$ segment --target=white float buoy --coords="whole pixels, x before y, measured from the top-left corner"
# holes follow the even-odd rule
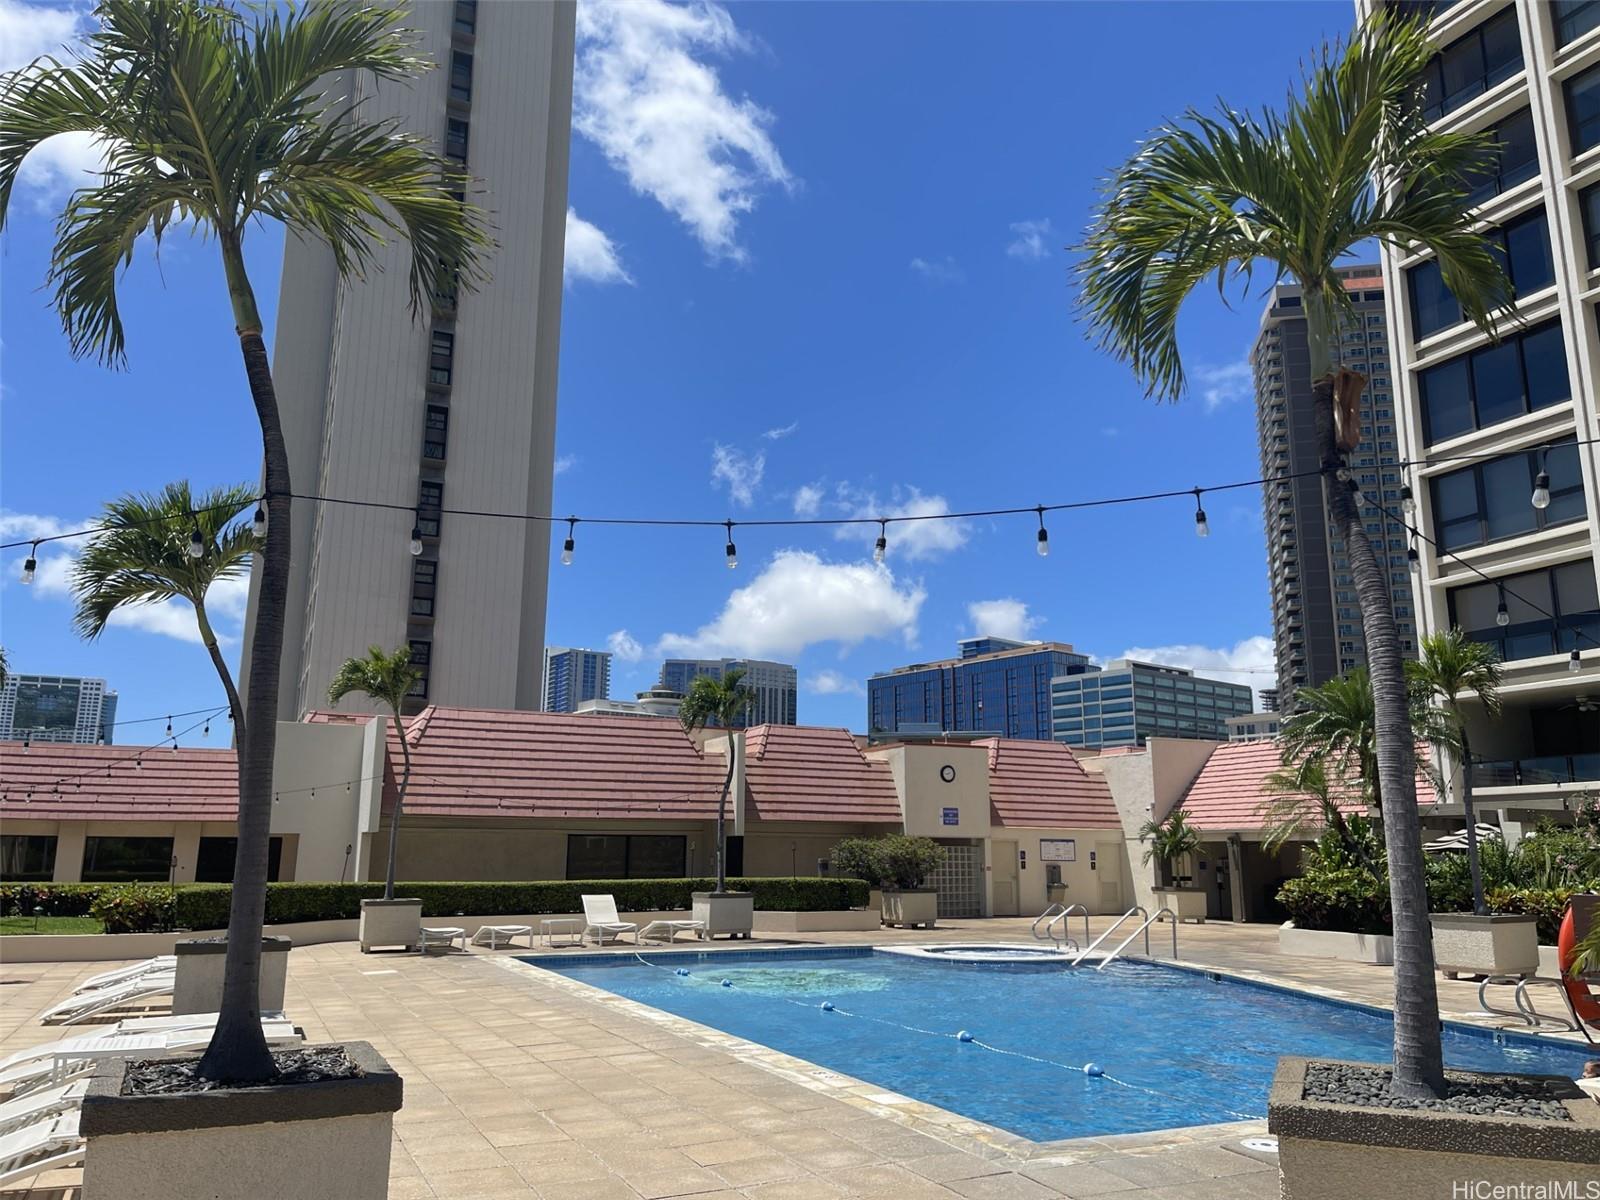
[[[973,1036],[968,1030],[961,1030],[955,1035],[958,1041],[964,1043],[969,1043],[973,1041]]]
[[[1084,1074],[1093,1077],[1102,1077],[1105,1073],[1103,1069],[1098,1063],[1091,1062],[1085,1064],[1082,1069]]]

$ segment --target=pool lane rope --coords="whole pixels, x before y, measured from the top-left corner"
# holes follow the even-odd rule
[[[1078,1066],[986,1043],[965,1029],[953,1033],[925,1028],[840,1008],[832,1000],[814,1004],[764,992],[752,992],[740,988],[730,979],[722,976],[718,981],[722,988],[778,1000],[796,1007],[857,1019],[931,1037],[952,1040],[1004,1056],[1014,1057],[1061,1070],[1104,1080],[1125,1088],[1142,1092],[1163,1101],[1174,1099],[1173,1095],[1123,1080],[1105,1071],[1099,1063],[1091,1062]],[[686,979],[693,974],[685,967],[672,968],[652,962],[635,952],[634,957],[644,964]],[[1238,1121],[1260,1120],[1259,1116],[1222,1108],[1221,1112]]]

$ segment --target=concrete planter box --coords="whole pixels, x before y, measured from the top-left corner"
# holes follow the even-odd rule
[[[1156,887],[1152,889],[1158,907],[1165,906],[1175,913],[1180,921],[1193,921],[1197,923],[1204,923],[1207,915],[1207,894],[1204,889],[1172,887]]]
[[[721,936],[750,938],[753,927],[753,892],[693,892],[691,917],[704,923],[706,938]]]
[[[801,933],[843,931],[870,931],[878,928],[881,923],[881,911],[872,909],[852,909],[827,911],[759,911],[754,914],[754,930],[766,933]]]
[[[883,924],[905,928],[916,926],[933,929],[937,920],[937,889],[885,889],[883,893]]]
[[[172,1014],[213,1013],[220,1011],[221,1005],[227,943],[225,939],[186,939],[175,943],[176,967],[172,1006]],[[288,937],[263,937],[258,994],[260,1010],[271,1012],[283,1012],[288,958],[292,943]]]
[[[1451,978],[1461,975],[1492,975],[1527,976],[1538,972],[1540,960],[1536,917],[1527,915],[1478,915],[1469,913],[1431,914],[1434,956],[1440,971]]]
[[[1363,934],[1338,931],[1306,930],[1297,928],[1289,921],[1279,928],[1279,953],[1305,957],[1327,958],[1380,965],[1390,965],[1393,961],[1393,938],[1387,935]]]
[[[360,922],[358,935],[361,952],[366,953],[376,948],[385,947],[415,950],[420,944],[420,932],[422,916],[422,900],[414,898],[391,900],[362,900],[360,907]]]
[[[360,1077],[322,1082],[148,1096],[122,1096],[127,1059],[108,1059],[95,1072],[83,1102],[79,1128],[86,1143],[82,1200],[170,1200],[174,1197],[227,1197],[231,1200],[314,1200],[336,1194],[343,1200],[386,1200],[393,1118],[403,1101],[403,1081],[367,1042],[349,1042],[345,1051],[363,1069]]]
[[[1269,1132],[1278,1136],[1281,1200],[1393,1200],[1397,1197],[1503,1196],[1553,1194],[1533,1189],[1558,1184],[1573,1189],[1558,1194],[1584,1196],[1600,1184],[1600,1108],[1569,1079],[1553,1076],[1528,1077],[1547,1080],[1572,1117],[1571,1121],[1371,1108],[1303,1099],[1307,1058],[1281,1057],[1269,1098]],[[1459,1191],[1468,1180],[1476,1190]],[[1456,1076],[1479,1074],[1451,1071]]]
[[[883,909],[883,889],[874,887],[870,889],[868,909],[877,915],[878,921],[881,925],[881,917]]]

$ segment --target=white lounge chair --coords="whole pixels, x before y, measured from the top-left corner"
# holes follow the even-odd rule
[[[705,921],[690,919],[658,919],[648,923],[638,932],[636,940],[640,942],[655,940],[670,943],[675,941],[679,932],[694,932],[699,937],[704,938]]]
[[[44,1089],[40,1089],[0,1103],[0,1134],[7,1133],[34,1123],[43,1117],[53,1113],[81,1108],[82,1098],[88,1087],[88,1078],[80,1078],[71,1082]]]
[[[587,938],[593,935],[597,944],[603,944],[608,934],[615,940],[619,940],[622,933],[633,933],[637,944],[638,928],[637,923],[625,922],[619,919],[614,897],[609,895],[585,895],[581,897],[586,922],[583,936]]]
[[[48,1043],[15,1053],[0,1063],[0,1087],[11,1089],[12,1098],[44,1088],[59,1085],[91,1070],[96,1062],[108,1057],[161,1054],[204,1049],[212,1037],[212,1026],[148,1032],[126,1032],[84,1036]],[[288,1020],[263,1020],[263,1032],[269,1044],[274,1046],[293,1045],[303,1041],[303,1035]]]
[[[152,973],[170,972],[176,969],[176,955],[161,955],[93,976],[83,981],[74,989],[76,994],[123,983],[126,980]]]
[[[34,1122],[0,1136],[0,1186],[9,1185],[51,1169],[76,1165],[83,1161],[84,1143],[78,1133],[79,1111],[73,1108],[44,1115]]]
[[[468,950],[466,930],[460,927],[421,927],[418,953],[426,955],[430,947],[443,945],[449,951],[453,951],[458,940],[461,944],[461,949],[464,954]]]
[[[525,936],[529,939],[529,948],[532,949],[533,930],[530,925],[483,925],[473,935],[471,941],[473,945],[480,945],[487,941],[488,948],[492,950],[497,949],[497,942],[503,941],[508,945],[514,945],[514,937]]]
[[[126,979],[118,983],[75,994],[46,1010],[40,1017],[41,1024],[74,1024],[97,1014],[124,1008],[140,1001],[172,994],[176,971],[153,971]]]

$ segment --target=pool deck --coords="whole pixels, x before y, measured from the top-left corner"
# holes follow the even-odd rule
[[[299,948],[290,955],[287,1008],[311,1040],[360,1039],[372,1042],[404,1076],[406,1100],[396,1119],[390,1200],[538,1197],[548,1200],[651,1200],[688,1195],[713,1200],[996,1198],[1117,1196],[1129,1200],[1216,1200],[1278,1197],[1275,1161],[1239,1149],[1240,1138],[1264,1131],[1266,1122],[1036,1144],[682,1020],[514,962],[526,949],[431,955],[361,955],[352,943]],[[1276,927],[1211,924],[1181,927],[1181,961],[1387,1008],[1392,984],[1389,968],[1284,956],[1277,952]],[[80,980],[112,964],[38,964],[0,966],[0,1055],[59,1035],[38,1025],[35,1016]],[[953,922],[936,930],[791,935],[747,944],[760,947],[1030,940],[1027,918]],[[59,1170],[0,1193],[7,1200],[76,1200],[80,1173]],[[1446,1019],[1477,1019],[1476,985],[1440,980],[1441,1008]],[[1162,957],[1170,932],[1151,946]]]

